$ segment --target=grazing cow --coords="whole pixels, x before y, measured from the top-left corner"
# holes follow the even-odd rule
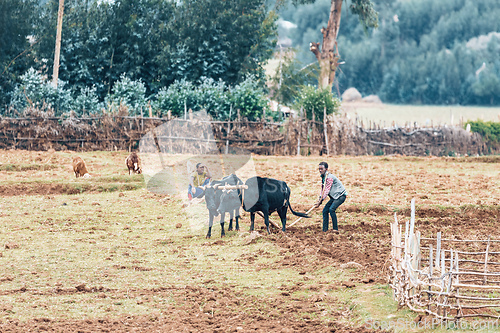
[[[206,206],[209,212],[209,226],[206,238],[211,238],[211,231],[213,224],[214,217],[215,217],[221,214],[221,218],[220,222],[221,226],[221,237],[225,237],[224,224],[225,212],[230,212],[230,222],[228,231],[232,230],[232,222],[234,215],[236,222],[236,230],[239,230],[239,208],[242,202],[238,200],[236,206],[227,204],[221,208],[221,197],[225,194],[222,189],[217,188],[220,186],[229,185],[240,185],[244,183],[235,175],[233,174],[226,177],[219,181],[212,181],[209,185],[200,188],[204,189],[203,194],[205,197]]]
[[[126,158],[125,162],[127,166],[129,173],[130,176],[132,170],[133,173],[141,174],[142,173],[142,169],[140,167],[140,160],[138,156],[135,152],[133,152]]]
[[[248,179],[245,183],[249,188],[241,191],[240,192],[240,202],[242,202],[244,211],[250,212],[251,222],[250,231],[254,230],[255,213],[259,211],[263,213],[268,234],[270,233],[269,226],[269,216],[272,212],[277,211],[281,219],[282,225],[282,230],[286,232],[286,216],[288,208],[289,207],[292,213],[297,216],[309,218],[307,214],[296,212],[292,209],[289,200],[291,191],[287,184],[283,181],[270,178],[258,177],[253,177]]]
[[[90,174],[89,174],[85,163],[81,157],[75,157],[73,160],[73,170],[75,174],[76,178],[81,177],[86,178],[90,178]]]

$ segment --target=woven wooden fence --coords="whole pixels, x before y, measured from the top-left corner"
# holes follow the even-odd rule
[[[500,240],[493,240],[489,238],[485,240],[474,239],[464,240],[446,238],[438,231],[436,238],[421,237],[420,231],[415,230],[415,202],[413,198],[411,205],[411,219],[405,223],[404,235],[395,213],[395,221],[391,225],[392,243],[390,284],[394,291],[394,296],[400,306],[406,306],[414,311],[430,315],[440,320],[458,321],[463,318],[486,317],[500,319]]]
[[[479,155],[500,152],[500,145],[495,146],[483,141],[480,135],[468,132],[461,128],[406,128],[396,127],[376,129],[365,129],[353,120],[345,116],[330,116],[323,122],[292,118],[283,123],[239,121],[207,121],[212,128],[213,138],[222,153],[229,147],[244,148],[254,153],[270,155],[387,155],[391,154],[412,155],[451,155],[460,154]],[[0,118],[0,149],[54,150],[137,150],[142,137],[155,128],[172,120],[166,118],[144,117],[132,117],[107,114],[99,117],[76,118],[72,117],[60,118],[42,116],[18,118]],[[187,127],[193,128],[201,121],[185,119]],[[175,133],[171,133],[170,137],[181,137]]]

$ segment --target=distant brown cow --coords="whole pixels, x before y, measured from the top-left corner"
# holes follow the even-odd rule
[[[86,178],[90,178],[90,174],[89,174],[85,163],[81,157],[75,157],[73,160],[73,168],[76,178],[81,177]]]
[[[135,152],[133,152],[126,158],[125,162],[127,166],[129,173],[130,176],[132,170],[133,173],[141,174],[142,172],[140,165],[140,160],[138,156]]]

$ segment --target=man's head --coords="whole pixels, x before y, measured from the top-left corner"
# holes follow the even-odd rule
[[[201,163],[197,163],[196,165],[196,169],[197,173],[201,175],[202,174],[203,174],[205,166],[204,168],[204,165]]]
[[[327,172],[328,168],[328,164],[325,162],[320,162],[319,165],[318,169],[321,175],[323,175]]]

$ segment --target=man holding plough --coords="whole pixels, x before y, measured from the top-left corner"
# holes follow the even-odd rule
[[[322,180],[321,194],[315,206],[315,207],[319,207],[323,201],[328,195],[330,199],[326,204],[323,210],[323,232],[328,231],[329,219],[329,214],[332,219],[333,230],[338,232],[336,209],[346,200],[347,192],[345,188],[339,179],[328,171],[328,164],[325,162],[320,162],[318,167]]]

